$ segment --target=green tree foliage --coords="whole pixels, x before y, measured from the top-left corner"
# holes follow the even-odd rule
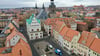
[[[96,17],[100,17],[100,12],[96,12],[95,18]]]
[[[49,50],[48,46],[47,44],[45,51],[48,52]]]

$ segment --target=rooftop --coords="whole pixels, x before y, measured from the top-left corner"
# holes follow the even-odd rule
[[[95,39],[90,47],[90,49],[91,49],[96,52],[99,53],[100,53],[100,39],[96,38]]]
[[[0,37],[5,37],[7,35],[3,34],[0,34]]]
[[[97,38],[95,33],[87,32],[88,31],[83,31],[80,38],[78,42],[81,44],[86,45],[84,46],[90,47],[91,43],[93,42],[95,38]]]
[[[72,40],[74,36],[78,36],[79,32],[71,29],[69,29],[66,33],[64,37],[64,39],[66,39],[68,41],[72,41]]]
[[[29,24],[31,24],[33,19],[35,18],[34,14],[32,14],[29,19],[26,19],[26,22]],[[38,19],[36,19],[39,24],[40,22],[40,20]]]

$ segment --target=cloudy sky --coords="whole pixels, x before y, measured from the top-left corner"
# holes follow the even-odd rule
[[[39,7],[41,7],[43,3],[44,3],[46,7],[48,7],[50,3],[50,0],[0,0],[0,8],[10,8],[23,7],[34,7],[35,3],[37,3]],[[57,7],[67,7],[75,5],[81,5],[81,4],[86,6],[89,5],[100,5],[100,0],[55,0],[55,3]]]

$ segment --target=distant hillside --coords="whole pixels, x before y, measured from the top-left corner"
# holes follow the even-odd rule
[[[89,7],[98,8],[100,8],[100,5],[95,5],[91,6],[87,6]]]

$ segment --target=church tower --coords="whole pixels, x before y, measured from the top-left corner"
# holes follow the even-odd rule
[[[37,6],[37,2],[35,5],[35,9],[39,8]]]
[[[37,3],[35,5],[35,13],[33,14],[37,15],[38,14],[38,10]]]
[[[50,0],[51,2],[51,4],[49,6],[48,11],[49,9],[48,17],[51,17],[49,18],[54,17],[52,18],[56,17],[56,5],[54,4],[54,0]]]
[[[43,9],[45,9],[44,2],[42,8]]]
[[[49,6],[49,11],[51,12],[55,12],[56,8],[56,5],[54,4],[54,0],[50,0],[51,2],[51,4]]]

